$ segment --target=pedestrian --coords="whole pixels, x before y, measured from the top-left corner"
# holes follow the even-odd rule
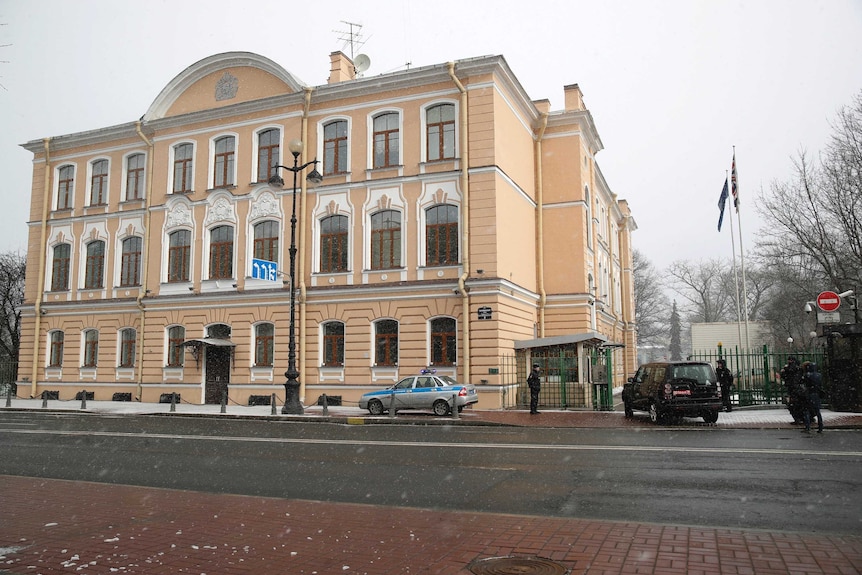
[[[534,363],[533,368],[527,379],[527,381],[530,391],[530,414],[537,414],[539,413],[537,409],[541,384],[539,376],[540,368],[539,364]]]
[[[732,410],[730,395],[733,383],[733,375],[726,366],[726,361],[721,358],[717,360],[716,375],[720,386],[722,403],[727,412],[731,412]]]
[[[793,424],[800,424],[804,423],[804,412],[807,406],[807,399],[805,390],[802,379],[803,373],[796,356],[788,357],[787,364],[780,370],[780,376],[784,386],[787,399],[787,406],[793,419]]]
[[[823,429],[823,420],[821,412],[821,403],[822,377],[815,362],[803,362],[804,371],[803,380],[807,395],[807,408],[804,413],[805,432],[810,432],[811,421],[815,415],[818,423],[818,433],[822,433]]]

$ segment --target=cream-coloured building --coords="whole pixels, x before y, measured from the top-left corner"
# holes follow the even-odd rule
[[[97,399],[159,400],[165,393],[180,393],[184,402],[220,402],[226,390],[231,401],[244,404],[253,396],[283,398],[288,355],[291,228],[295,229],[295,338],[301,397],[307,405],[325,393],[349,401],[427,366],[480,386],[480,406],[506,406],[529,358],[546,360],[564,349],[577,365],[573,379],[587,387],[606,372],[618,386],[635,369],[636,349],[631,268],[633,219],[627,204],[610,190],[595,160],[603,145],[577,85],[565,86],[565,109],[551,112],[548,100],[531,101],[502,56],[483,57],[359,78],[348,56],[333,52],[328,84],[308,87],[275,62],[256,54],[234,52],[211,56],[185,69],[165,87],[139,121],[25,143],[34,156],[26,291],[19,372],[19,395],[38,396],[47,390],[69,400],[85,389]],[[294,192],[292,168],[296,162],[320,161],[298,173],[300,185]],[[314,189],[304,179],[315,167],[324,178]],[[286,181],[283,187],[269,183],[275,173]]]

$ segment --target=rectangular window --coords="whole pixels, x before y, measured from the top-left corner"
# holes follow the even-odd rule
[[[396,365],[398,361],[398,323],[393,320],[383,320],[375,323],[375,361],[377,365],[392,366]]]
[[[83,367],[97,367],[98,351],[99,335],[97,330],[87,330],[84,334],[84,354]]]
[[[336,321],[331,321],[324,324],[324,345],[323,364],[327,367],[341,367],[344,363],[344,323]]]
[[[253,246],[254,258],[274,262],[278,262],[278,222],[270,220],[256,224],[254,227],[254,244]]]
[[[120,345],[120,358],[119,367],[126,368],[131,368],[135,366],[136,350],[136,330],[128,328],[121,330]]]
[[[348,219],[346,216],[331,216],[321,220],[321,273],[331,273],[347,271],[348,230],[347,232]]]
[[[433,365],[454,365],[456,360],[457,346],[456,331],[455,320],[450,318],[438,318],[431,321],[431,360]]]
[[[451,104],[441,104],[428,109],[426,113],[427,147],[427,161],[434,161],[448,159],[454,159],[455,151],[455,106]]]
[[[184,363],[184,355],[185,347],[182,345],[185,340],[185,328],[181,326],[175,326],[168,329],[168,354],[167,363],[168,367],[182,367]]]
[[[143,198],[143,187],[145,158],[144,154],[137,154],[130,156],[127,160],[126,189],[126,201],[138,200]]]
[[[401,213],[393,210],[387,210],[371,215],[371,270],[396,268],[401,266],[400,256],[401,242]]]
[[[180,144],[174,148],[174,166],[173,189],[173,193],[185,193],[192,192],[193,158],[193,144]]]
[[[74,187],[74,166],[68,165],[60,168],[58,176],[58,185],[57,210],[63,210],[72,209],[72,203]]]
[[[234,245],[233,236],[233,228],[230,226],[221,226],[214,228],[211,232],[210,255],[209,279],[228,279],[233,277],[232,267],[233,249]]]
[[[438,205],[426,210],[426,265],[430,266],[458,264],[458,207],[451,205]]]
[[[215,143],[214,172],[214,187],[221,187],[230,186],[234,184],[235,138],[230,136],[219,138]]]
[[[107,199],[108,169],[108,160],[99,160],[91,164],[92,173],[91,176],[91,188],[90,205],[104,205]]]
[[[64,332],[60,331],[55,331],[51,333],[50,348],[49,367],[61,367],[63,362]]]
[[[273,367],[274,340],[274,324],[266,323],[255,326],[255,366],[260,367]]]

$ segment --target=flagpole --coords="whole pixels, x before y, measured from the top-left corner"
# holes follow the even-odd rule
[[[732,212],[729,219],[730,223],[733,256],[732,265],[735,281],[735,297],[737,320],[738,341],[742,344],[741,322],[740,302],[739,281],[739,276],[736,264],[736,255],[733,220],[733,216]],[[726,170],[726,178],[728,177]]]
[[[747,304],[747,295],[746,278],[744,258],[744,250],[742,240],[742,229],[741,214],[739,207],[738,178],[735,163],[735,145],[733,148],[732,184],[737,216],[739,225],[738,228],[740,244],[740,257],[742,277],[743,293],[743,303],[742,308],[744,313],[746,342],[746,352],[750,354],[750,347],[749,328]]]

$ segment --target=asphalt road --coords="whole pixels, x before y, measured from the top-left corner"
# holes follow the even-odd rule
[[[127,416],[122,417],[9,412],[0,414],[0,475],[18,475],[298,499],[577,518],[849,534],[862,534],[862,475],[862,432],[850,430],[807,435],[791,430],[664,429],[566,429],[397,425],[365,426],[185,417]]]

